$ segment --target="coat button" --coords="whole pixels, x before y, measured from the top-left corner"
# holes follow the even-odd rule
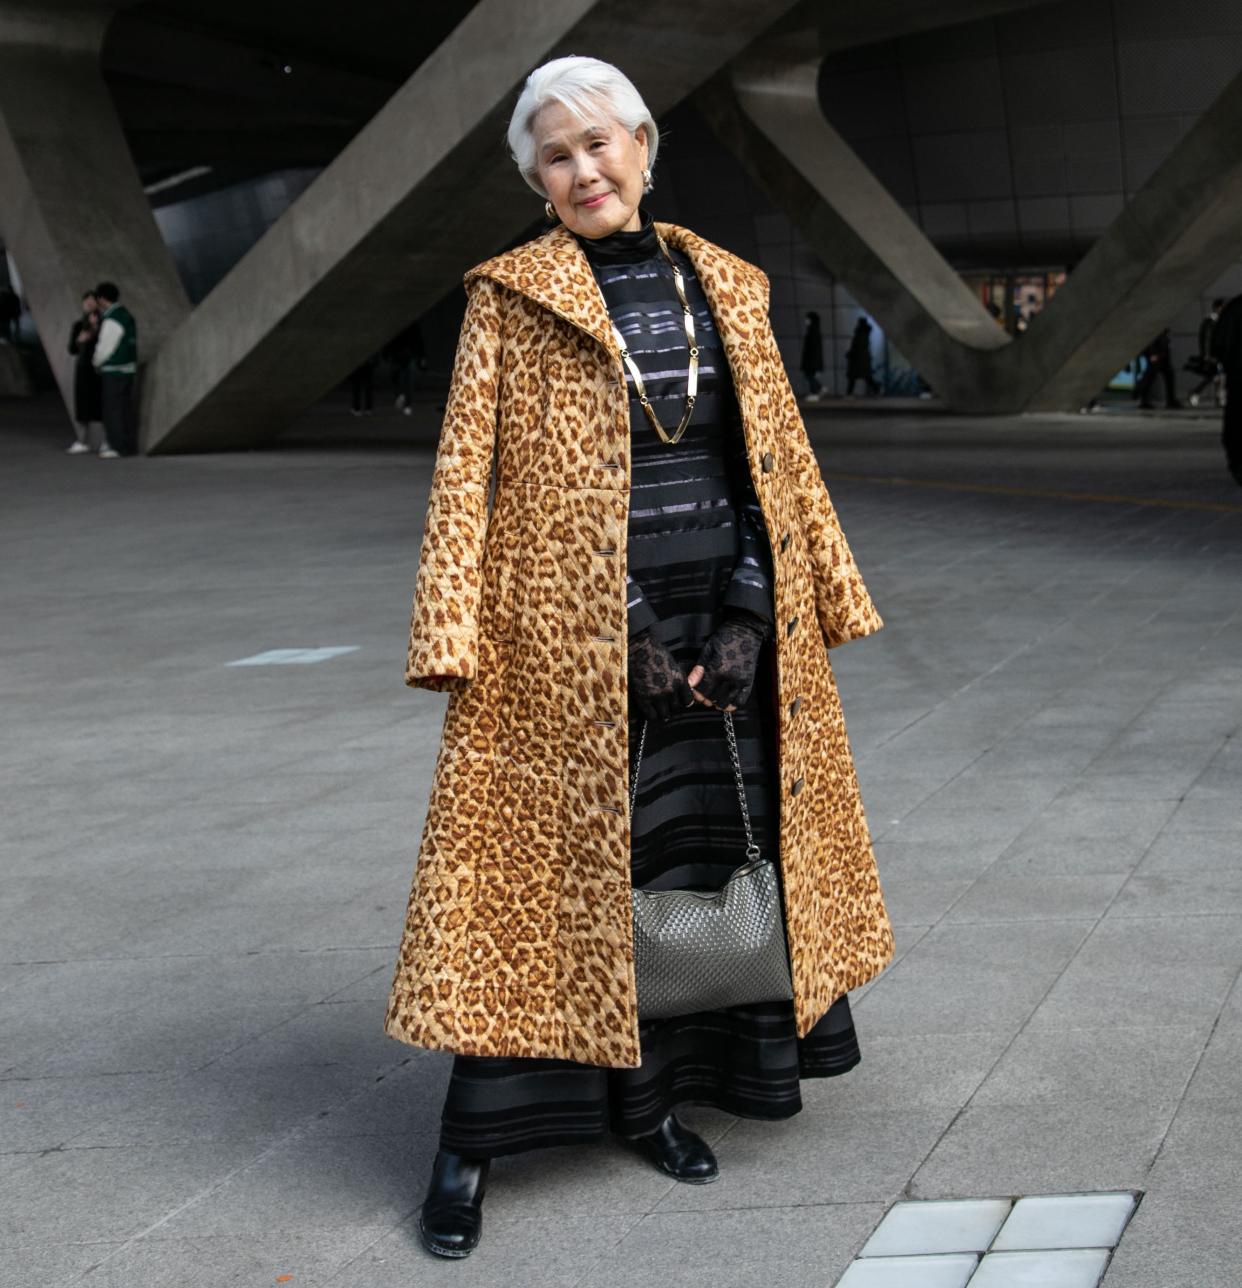
[[[790,704],[789,713],[791,717],[797,714],[802,704],[802,698],[798,697]]]
[[[774,458],[771,452],[766,452],[762,458],[762,469],[765,473],[773,471],[774,466]]]
[[[795,615],[787,624],[787,634],[791,634],[799,620],[799,616]]]
[[[800,777],[793,781],[790,791],[792,796],[798,795],[803,788],[804,784],[804,779]]]
[[[782,535],[780,542],[780,549],[783,553],[787,548],[790,541],[790,533],[787,532]]]

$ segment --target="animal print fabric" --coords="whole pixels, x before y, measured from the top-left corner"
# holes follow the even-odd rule
[[[641,1061],[635,996],[629,871],[626,566],[629,471],[629,412],[625,378],[602,297],[576,239],[561,225],[465,274],[468,298],[427,508],[411,621],[405,683],[449,694],[385,1027],[390,1036],[417,1046],[477,1055],[567,1058],[601,1066],[637,1067]],[[775,582],[781,862],[798,1034],[803,1037],[837,997],[875,976],[892,957],[892,940],[828,650],[882,628],[817,466],[768,321],[768,281],[762,271],[681,227],[659,222],[660,234],[691,258],[716,319],[737,392],[753,479],[774,555]]]

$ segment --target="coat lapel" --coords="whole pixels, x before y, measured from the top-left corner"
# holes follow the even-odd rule
[[[606,305],[586,256],[573,234],[561,223],[544,234],[472,268],[464,277],[488,276],[557,314],[599,341],[620,362]],[[762,271],[678,225],[656,221],[656,227],[669,245],[687,254],[701,283],[733,370],[740,368],[739,346],[743,336],[753,330],[756,307],[766,317],[768,302],[768,281]]]

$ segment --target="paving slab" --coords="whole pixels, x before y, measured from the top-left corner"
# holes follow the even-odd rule
[[[69,1231],[77,1241],[125,1240],[161,1222],[171,1211],[202,1196],[254,1157],[256,1148],[246,1143],[217,1142],[185,1145],[56,1150],[42,1155],[26,1167],[0,1177],[0,1248],[16,1248],[62,1242]]]
[[[1090,920],[955,924],[944,921],[930,929],[902,960],[882,975],[859,1003],[858,1012],[868,1031],[881,1034],[941,1033],[991,1028],[1013,1034],[1029,1018],[1070,963],[1093,927]]]
[[[1104,1041],[1098,1029],[1048,1029],[1031,1027],[1018,1034],[987,1075],[972,1097],[973,1106],[1015,1104],[1067,1104],[1077,1099],[1110,1105],[1177,1105],[1187,1092],[1187,1084],[1201,1064],[1211,1027],[1153,1023],[1145,1027],[1110,1028]]]
[[[883,1210],[873,1204],[825,1205],[812,1203],[776,1212],[748,1210],[717,1213],[660,1211],[643,1217],[610,1252],[584,1275],[580,1288],[638,1288],[658,1282],[692,1288],[707,1282],[725,1288],[749,1288],[756,1283],[773,1280],[800,1288],[816,1288],[833,1282]]]
[[[1234,1183],[1191,1194],[1182,1194],[1174,1187],[1154,1185],[1149,1189],[1121,1240],[1103,1280],[1104,1288],[1231,1288],[1236,1279],[1236,1267],[1242,1263],[1242,1227],[1235,1218],[1242,1192]]]
[[[913,1178],[911,1194],[920,1198],[946,1198],[967,1195],[1021,1195],[1094,1190],[1141,1189],[1171,1122],[1174,1107],[1166,1104],[1117,1105],[1104,1100],[1079,1100],[1069,1102],[970,1106],[957,1118]]]

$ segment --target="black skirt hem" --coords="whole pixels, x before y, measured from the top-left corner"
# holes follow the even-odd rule
[[[783,1121],[801,1112],[800,1079],[839,1077],[862,1062],[845,998],[841,998],[803,1040],[793,1038],[791,1010],[780,1021],[781,1006],[767,1006],[684,1017],[683,1049],[677,1049],[678,1020],[662,1022],[663,1032],[645,1032],[643,1070],[615,1069],[551,1060],[456,1057],[441,1122],[440,1149],[470,1157],[499,1157],[546,1147],[598,1143],[612,1134],[628,1142],[655,1129],[670,1111],[682,1105],[697,1105],[754,1121]],[[721,1046],[704,1045],[703,1035],[731,1022],[734,1028],[721,1034]]]

